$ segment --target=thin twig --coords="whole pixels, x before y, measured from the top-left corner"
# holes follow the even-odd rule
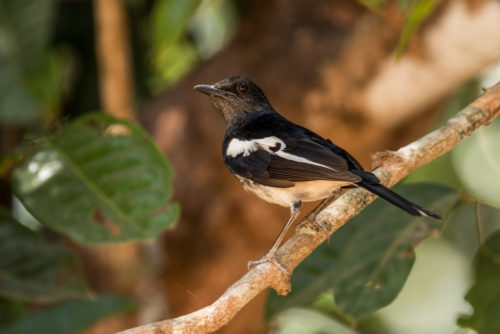
[[[489,89],[479,98],[438,129],[395,152],[383,152],[375,155],[375,164],[379,167],[374,171],[385,185],[391,186],[422,165],[426,164],[449,151],[463,139],[471,135],[473,131],[482,126],[490,123],[500,112],[500,82],[497,85]],[[256,266],[225,291],[223,295],[210,305],[192,313],[179,317],[141,326],[121,332],[121,334],[172,333],[207,333],[212,332],[226,325],[237,313],[244,306],[258,294],[267,288],[272,287],[280,294],[288,294],[290,287],[289,282],[281,275],[281,271],[273,265],[267,263]],[[325,209],[317,216],[316,221],[326,227],[330,235],[374,200],[375,196],[364,190],[357,188],[348,191]],[[279,262],[285,266],[290,273],[317,247],[329,236],[325,233],[316,231],[305,223],[277,252]]]

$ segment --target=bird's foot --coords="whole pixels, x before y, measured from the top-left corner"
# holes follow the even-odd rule
[[[316,218],[319,212],[316,212],[312,211],[297,225],[296,229],[309,228],[314,229],[314,230],[325,234],[329,234],[329,230],[322,224],[321,223],[316,221]]]
[[[276,280],[272,280],[271,288],[275,290],[277,294],[282,295],[286,295],[291,291],[290,274],[288,270],[278,261],[276,257],[275,252],[269,252],[258,260],[254,261],[248,261],[248,269],[250,269],[261,264],[269,263],[278,269],[278,276]]]
[[[262,257],[258,260],[248,261],[247,266],[249,270],[258,265],[265,263],[270,263],[276,266],[288,279],[289,280],[290,279],[290,275],[287,269],[277,260],[275,252],[268,252]]]
[[[334,191],[331,196],[325,199],[313,210],[303,219],[301,223],[298,224],[296,228],[299,229],[308,227],[316,231],[329,235],[329,229],[322,224],[316,221],[317,215],[327,207],[334,201],[338,198],[342,191],[342,189],[340,188]]]

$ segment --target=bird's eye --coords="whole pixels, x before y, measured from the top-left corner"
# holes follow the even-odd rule
[[[237,89],[238,91],[243,93],[247,91],[248,89],[248,85],[245,83],[240,83],[237,85]]]

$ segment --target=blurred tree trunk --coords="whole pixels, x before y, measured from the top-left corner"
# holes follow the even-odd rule
[[[246,271],[246,262],[260,257],[270,246],[288,216],[288,209],[268,204],[244,192],[237,180],[223,166],[221,151],[224,123],[206,97],[193,91],[191,86],[202,83],[212,83],[233,75],[249,76],[262,87],[274,107],[289,119],[311,128],[349,151],[370,169],[369,153],[396,148],[426,132],[436,118],[436,109],[454,89],[473,76],[482,67],[500,58],[500,44],[467,68],[467,73],[460,72],[459,64],[434,79],[440,84],[437,94],[428,80],[407,78],[404,86],[398,87],[397,96],[381,88],[389,87],[383,79],[400,64],[429,65],[438,57],[428,46],[427,35],[447,31],[445,18],[451,6],[461,6],[457,11],[466,18],[484,15],[483,10],[490,2],[473,6],[465,1],[445,2],[413,41],[400,63],[394,63],[394,51],[403,19],[394,8],[389,8],[379,15],[369,12],[354,1],[296,1],[274,0],[252,4],[244,3],[242,22],[236,36],[228,47],[185,78],[175,87],[160,95],[140,113],[140,117],[153,134],[157,142],[176,167],[175,195],[182,207],[182,217],[176,229],[167,233],[164,238],[166,259],[163,276],[172,317],[193,311],[213,301],[233,282]],[[264,313],[264,295],[249,304],[221,333],[256,333],[264,331]],[[380,107],[379,98],[389,106],[389,115],[375,116]],[[392,102],[403,100],[405,90],[410,91],[408,106]],[[487,13],[500,14],[499,6],[494,5]]]
[[[126,16],[125,5],[121,0],[94,0],[93,4],[96,29],[96,49],[99,68],[99,81],[102,109],[117,117],[135,119],[135,98],[134,94],[130,51],[129,32]]]

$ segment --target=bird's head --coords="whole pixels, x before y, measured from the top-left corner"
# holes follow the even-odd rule
[[[256,84],[246,77],[237,76],[222,80],[212,85],[207,85],[203,84],[194,86],[194,89],[209,96],[210,100],[222,114],[226,121],[226,126],[229,126],[245,118],[249,115],[272,110],[271,106],[263,92]]]

